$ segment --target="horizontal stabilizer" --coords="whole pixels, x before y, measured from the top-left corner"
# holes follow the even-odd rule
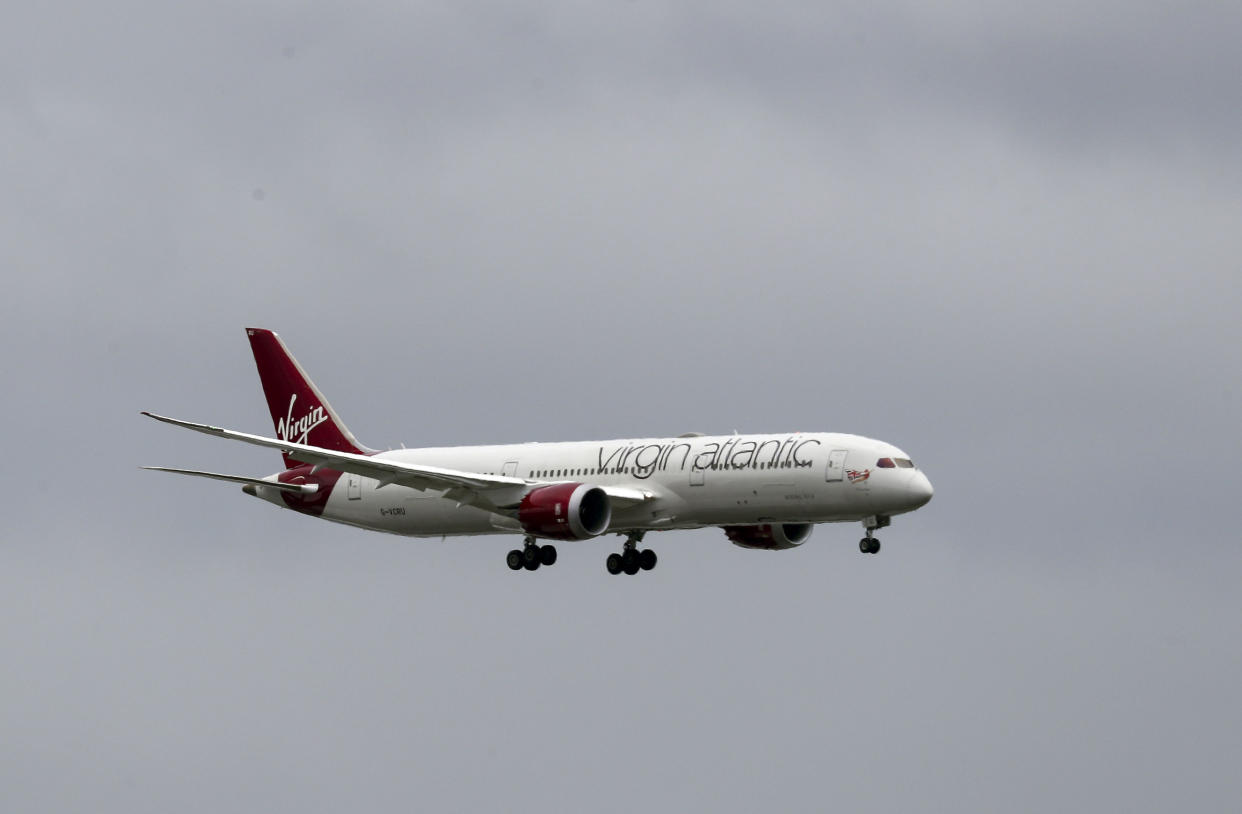
[[[315,493],[318,489],[318,484],[311,483],[303,484],[284,483],[249,477],[175,468],[144,466],[143,469],[181,474],[275,489],[286,492],[305,494]]]

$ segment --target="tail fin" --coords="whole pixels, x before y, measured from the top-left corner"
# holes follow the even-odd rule
[[[246,328],[278,439],[321,447],[333,451],[367,454],[374,452],[361,445],[341,420],[275,332],[258,328]],[[286,454],[284,458],[287,468],[301,465]]]

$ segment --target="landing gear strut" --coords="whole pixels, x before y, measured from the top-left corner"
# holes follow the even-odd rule
[[[533,536],[526,536],[523,549],[514,549],[507,553],[506,562],[509,568],[515,571],[524,569],[531,571],[537,570],[541,566],[552,566],[557,560],[557,550],[552,544],[539,545]]]
[[[622,552],[610,554],[606,560],[606,567],[609,573],[615,575],[623,572],[629,575],[637,574],[639,570],[651,571],[656,565],[658,559],[655,551],[648,549],[639,550],[637,546],[642,540],[645,532],[639,531],[627,532]]]

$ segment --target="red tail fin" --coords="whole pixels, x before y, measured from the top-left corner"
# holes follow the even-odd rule
[[[335,451],[367,454],[374,451],[361,445],[340,419],[275,332],[258,328],[247,329],[261,381],[276,430],[276,438],[317,446]],[[291,468],[301,465],[285,455],[285,465]]]

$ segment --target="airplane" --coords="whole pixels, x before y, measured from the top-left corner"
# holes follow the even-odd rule
[[[534,571],[557,563],[556,543],[582,541],[613,533],[625,538],[620,550],[605,557],[609,574],[636,574],[656,567],[656,552],[639,546],[649,532],[719,526],[731,543],[747,549],[786,550],[803,545],[819,523],[860,522],[866,535],[858,542],[861,553],[876,554],[881,546],[873,532],[890,525],[891,517],[923,507],[934,495],[930,481],[902,450],[885,442],[850,434],[804,432],[710,436],[695,432],[668,438],[448,447],[378,451],[363,446],[349,430],[274,331],[248,327],[247,332],[276,433],[273,438],[142,412],[147,417],[202,433],[281,451],[286,469],[261,478],[153,466],[144,468],[242,484],[242,492],[306,515],[367,529],[414,537],[502,534],[523,534],[523,547],[507,552],[509,569]]]

